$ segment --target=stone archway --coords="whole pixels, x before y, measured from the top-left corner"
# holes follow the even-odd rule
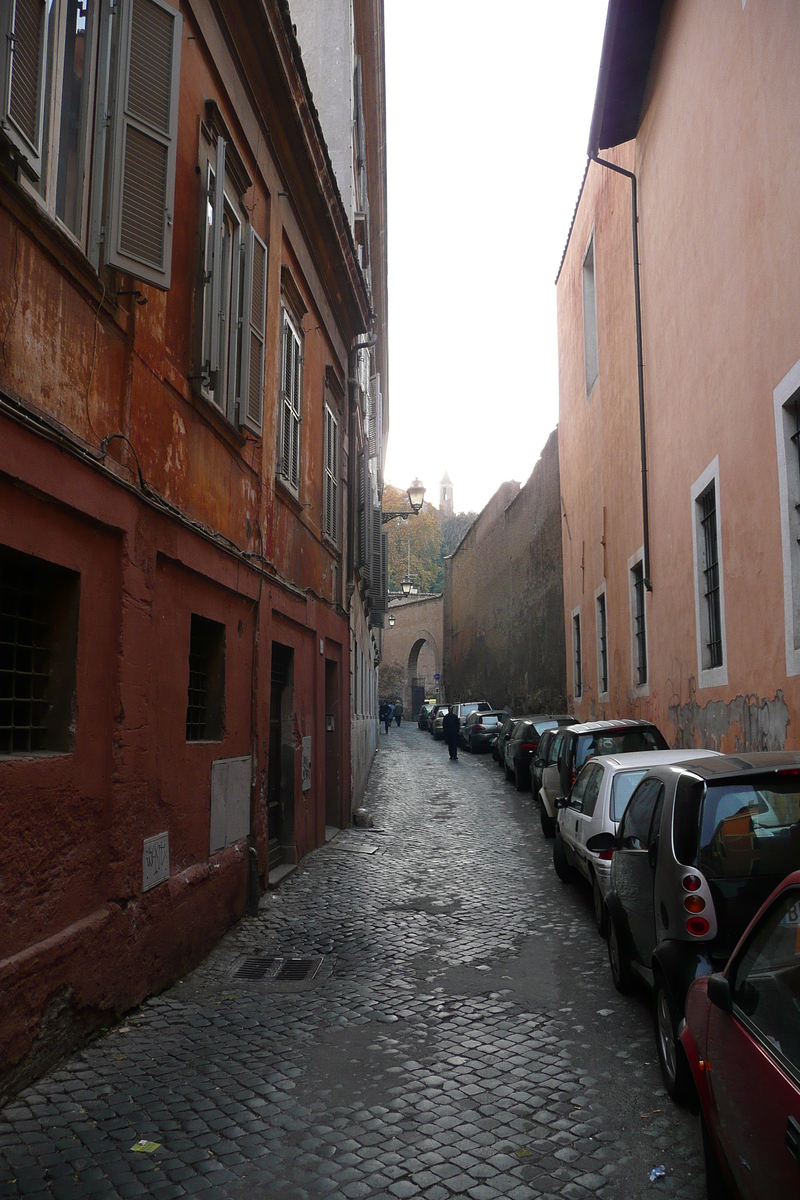
[[[396,620],[393,628],[387,622],[382,635],[381,694],[387,696],[390,689],[401,695],[406,717],[410,720],[414,714],[412,689],[414,681],[418,679],[428,695],[443,695],[442,666],[442,596],[435,596],[391,600],[388,611]]]

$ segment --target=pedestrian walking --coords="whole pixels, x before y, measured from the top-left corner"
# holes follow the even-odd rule
[[[458,757],[458,739],[460,728],[460,719],[454,710],[454,706],[450,705],[447,713],[443,719],[443,733],[448,746],[450,760],[457,761]]]
[[[384,717],[385,733],[388,735],[394,711],[394,707],[390,702],[385,705]]]
[[[398,703],[394,705],[394,718],[398,727],[400,727],[404,709],[402,702],[398,702]]]

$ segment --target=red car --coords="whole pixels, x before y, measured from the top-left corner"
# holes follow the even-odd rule
[[[689,988],[680,1036],[699,1094],[709,1200],[781,1200],[800,1196],[800,874],[800,870],[788,876],[767,900],[748,927],[722,973],[695,980]]]

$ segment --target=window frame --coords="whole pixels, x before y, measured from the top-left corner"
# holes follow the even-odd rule
[[[724,685],[728,683],[728,665],[724,595],[724,580],[720,509],[719,458],[716,456],[691,487],[691,510],[697,662],[699,688]],[[710,609],[712,602],[707,591],[707,574],[710,569],[707,559],[707,542],[702,501],[713,491],[714,496],[718,613],[721,662],[712,666],[710,647],[713,624]]]
[[[598,699],[602,701],[607,701],[609,697],[609,675],[608,630],[607,586],[605,580],[595,593],[595,608],[597,647],[597,677]],[[601,613],[602,607],[602,625],[600,619]]]
[[[582,698],[584,691],[584,685],[582,663],[582,641],[581,614],[580,605],[572,610],[571,618],[572,638],[572,662],[573,684],[573,698],[577,700]]]
[[[281,372],[279,386],[280,406],[278,479],[299,500],[301,478],[303,374],[303,348],[302,325],[290,311],[284,298],[281,309]],[[290,338],[294,338],[297,348],[296,394],[294,400],[286,392],[287,350]],[[287,461],[287,419],[292,422],[288,437],[288,466]],[[291,477],[296,472],[296,483]]]
[[[325,537],[338,547],[340,523],[339,514],[339,460],[340,454],[339,417],[330,404],[326,402],[323,407],[324,423],[323,450],[323,473],[322,526]]]
[[[590,398],[599,378],[599,345],[597,315],[597,291],[595,229],[593,226],[584,251],[581,267],[581,287],[583,322],[583,339],[585,390],[586,400]],[[591,264],[587,268],[587,263],[591,257]]]
[[[647,590],[644,581],[644,552],[641,547],[628,561],[631,643],[631,681],[633,693],[637,696],[649,696],[649,647],[648,643]],[[637,600],[637,590],[641,596],[641,617],[642,621],[641,642],[637,625],[639,618]],[[640,659],[640,648],[643,648],[643,665]],[[640,679],[644,665],[644,680]]]
[[[778,467],[779,497],[783,571],[784,627],[786,670],[787,676],[800,675],[800,541],[800,432],[800,359],[773,390],[773,397]]]

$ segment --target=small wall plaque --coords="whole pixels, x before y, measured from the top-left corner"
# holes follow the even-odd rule
[[[168,880],[170,876],[168,831],[143,839],[143,893],[159,884]]]
[[[302,791],[310,790],[311,786],[311,770],[312,748],[312,740],[311,736],[302,737]]]

